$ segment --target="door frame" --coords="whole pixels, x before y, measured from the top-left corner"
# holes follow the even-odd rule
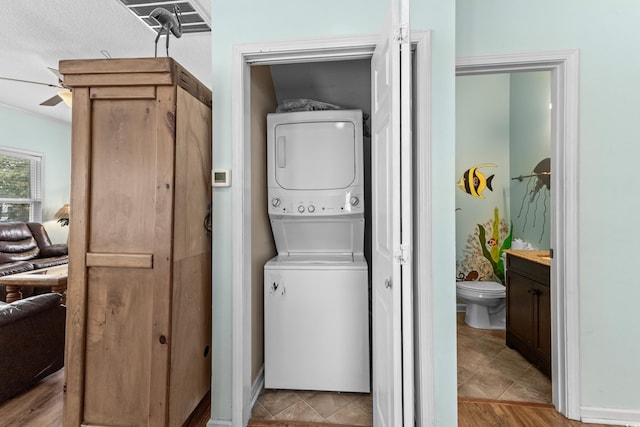
[[[371,58],[378,38],[374,35],[368,36],[284,41],[234,45],[232,55],[231,109],[232,141],[232,166],[234,181],[231,191],[231,213],[233,218],[243,218],[233,222],[231,231],[232,247],[231,259],[239,260],[232,265],[232,365],[231,426],[246,427],[252,408],[264,383],[263,373],[251,384],[251,239],[250,96],[250,66],[260,65],[364,59]],[[415,187],[414,207],[420,206],[414,219],[415,226],[414,251],[428,261],[415,266],[414,285],[415,312],[414,323],[417,338],[402,336],[413,340],[415,351],[415,402],[418,425],[432,425],[434,412],[433,369],[434,359],[431,347],[433,333],[432,317],[433,284],[431,273],[431,208],[430,169],[417,167],[415,178],[425,180]],[[410,34],[416,57],[414,108],[422,119],[414,124],[414,148],[419,164],[431,165],[431,60],[429,31],[417,31]],[[420,422],[421,415],[432,419]]]
[[[578,213],[579,177],[578,163],[579,158],[579,50],[538,52],[470,57],[460,57],[456,59],[456,76],[515,72],[520,71],[551,71],[551,97],[553,108],[551,121],[552,159],[551,226],[551,246],[554,250],[551,272],[552,292],[552,376],[553,402],[557,410],[570,419],[580,419],[580,363],[579,284],[579,217]]]

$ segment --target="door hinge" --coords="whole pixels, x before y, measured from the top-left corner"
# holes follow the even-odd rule
[[[401,24],[400,25],[396,32],[396,39],[399,43],[403,43],[407,41],[408,35],[408,25],[405,23]]]
[[[410,258],[410,250],[407,245],[400,245],[400,250],[396,252],[395,258],[397,262],[403,265],[408,263]]]

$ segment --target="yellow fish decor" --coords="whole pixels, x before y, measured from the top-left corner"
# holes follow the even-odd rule
[[[468,194],[481,199],[484,199],[482,192],[487,188],[492,191],[492,181],[495,175],[491,175],[490,177],[486,178],[484,174],[477,169],[485,167],[497,167],[497,164],[481,164],[472,167],[465,172],[456,185],[462,190]]]

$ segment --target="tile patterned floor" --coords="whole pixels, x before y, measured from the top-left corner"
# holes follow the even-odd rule
[[[253,410],[252,419],[269,420],[278,420],[318,422],[359,426],[372,426],[372,403],[371,394],[322,392],[314,391],[270,390],[265,390],[260,396]]]
[[[475,329],[468,326],[464,323],[464,313],[457,313],[457,344],[458,366],[458,396],[500,400],[521,401],[541,403],[551,403],[551,381],[527,361],[516,351],[508,348],[505,344],[505,331],[492,331]]]
[[[516,351],[505,346],[505,332],[474,329],[464,324],[464,313],[457,314],[458,397],[464,397],[542,403],[551,403],[551,381],[528,362]],[[370,394],[321,392],[314,391],[264,390],[258,400],[251,415],[253,420],[278,420],[314,422],[360,426],[372,426],[372,402]]]

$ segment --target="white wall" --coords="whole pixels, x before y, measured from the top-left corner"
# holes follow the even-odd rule
[[[30,151],[44,154],[43,183],[43,222],[51,239],[55,243],[64,243],[67,239],[68,227],[61,228],[53,216],[60,207],[69,202],[70,188],[71,140],[71,124],[0,105],[0,128],[2,136],[0,146]]]
[[[436,328],[434,332],[436,405],[435,414],[439,425],[455,425],[456,421],[455,304],[455,288],[449,285],[454,274],[455,258],[454,202],[450,184],[454,177],[454,63],[454,3],[442,0],[425,0],[412,4],[412,29],[432,29],[437,36],[432,43],[433,98],[433,124],[432,133],[434,158],[442,161],[433,161],[433,197],[437,202],[433,213],[434,229],[434,241],[439,243],[433,248],[435,310],[433,315]],[[356,0],[352,1],[328,0],[321,2],[237,0],[224,2],[212,1],[213,53],[213,103],[214,107],[213,138],[214,167],[230,167],[231,163],[231,81],[231,52],[234,44],[242,43],[375,34],[381,30],[388,7],[388,0]],[[212,418],[228,421],[231,414],[231,367],[236,361],[231,361],[231,265],[241,260],[231,260],[231,193],[229,189],[215,189],[214,193],[213,342]]]
[[[541,0],[534,2],[519,0],[457,0],[456,53],[459,57],[522,52],[573,49],[580,49],[580,146],[579,150],[580,280],[580,324],[581,396],[583,412],[591,416],[629,417],[640,421],[640,366],[637,362],[640,351],[640,333],[634,315],[640,295],[640,288],[629,273],[635,271],[640,233],[636,224],[640,201],[634,188],[640,147],[640,134],[638,101],[640,97],[638,41],[640,37],[640,3],[632,0],[597,1],[593,0]]]

